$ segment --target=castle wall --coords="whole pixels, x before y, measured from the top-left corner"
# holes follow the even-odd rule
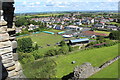
[[[13,2],[4,2],[6,3],[2,3],[2,9],[0,6],[0,75],[1,73],[0,78],[0,80],[2,79],[9,78],[23,78],[24,76],[22,70],[22,68],[19,62],[18,61],[17,54],[15,50],[17,49],[17,43],[16,39],[14,35],[15,34],[15,30],[12,26],[13,22],[13,17],[14,11]]]

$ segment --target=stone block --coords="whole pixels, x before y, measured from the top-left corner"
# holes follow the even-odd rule
[[[0,48],[8,47],[12,46],[12,45],[11,41],[7,41],[5,42],[0,42]]]
[[[21,65],[17,60],[15,65],[16,67],[15,71],[17,72],[21,70],[22,69]]]
[[[0,48],[0,54],[4,55],[4,54],[12,52],[12,47],[7,47],[9,48]]]
[[[3,64],[6,68],[11,67],[15,65],[15,62],[13,60],[11,63]]]
[[[7,71],[11,71],[15,69],[16,68],[15,64],[14,66],[10,67],[7,68]]]
[[[15,71],[16,70],[11,70],[13,71],[9,71],[8,74],[9,74],[8,77],[11,77],[17,75]]]
[[[11,63],[13,60],[9,58],[10,59],[6,59],[2,60],[3,65],[4,64]]]
[[[4,26],[0,27],[0,32],[6,32],[7,30],[7,26]]]
[[[17,48],[17,41],[12,41],[12,48],[15,49]]]
[[[16,61],[18,60],[18,53],[13,53],[13,60]]]
[[[0,34],[0,42],[9,40],[9,34],[7,33],[3,34]]]
[[[6,25],[8,23],[6,21],[2,20],[0,20],[0,25]]]
[[[6,53],[8,54],[4,54],[1,56],[3,60],[6,59],[12,58],[13,60],[13,56],[12,53]]]

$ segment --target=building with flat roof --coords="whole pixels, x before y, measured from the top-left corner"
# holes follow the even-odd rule
[[[85,38],[81,39],[69,40],[69,44],[71,45],[80,44],[84,44],[89,43],[89,39],[88,38]]]

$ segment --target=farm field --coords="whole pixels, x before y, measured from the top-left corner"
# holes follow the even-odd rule
[[[64,14],[56,13],[51,14],[53,13],[49,14],[43,14],[33,15],[36,16],[40,17],[47,16],[57,16],[62,15]]]
[[[118,61],[115,62],[109,66],[100,71],[94,75],[89,78],[117,78],[118,76]],[[120,75],[119,76],[120,78]]]
[[[93,31],[96,32],[101,33],[109,35],[110,33],[111,32],[101,31]]]
[[[86,62],[90,62],[93,66],[99,67],[101,65],[105,62],[112,59],[118,55],[118,45],[114,45],[114,46],[99,48],[88,50],[82,51],[78,51],[67,55],[63,55],[55,57],[54,58],[55,62],[57,63],[56,72],[56,76],[57,78],[61,78],[66,75],[67,75],[73,71],[76,66],[80,66],[82,64]],[[76,62],[75,64],[71,64],[72,61],[76,61]],[[109,54],[108,52],[109,50]]]

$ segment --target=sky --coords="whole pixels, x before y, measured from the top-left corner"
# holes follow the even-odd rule
[[[15,0],[15,13],[22,13],[37,12],[45,12],[60,11],[91,11],[106,10],[118,10],[118,1],[120,0]]]

